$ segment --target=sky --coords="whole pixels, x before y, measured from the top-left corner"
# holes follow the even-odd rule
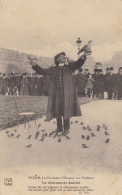
[[[103,61],[110,60],[115,52],[122,51],[122,0],[55,0],[0,0],[0,47],[38,55],[39,56],[43,56],[54,57],[58,52],[65,51],[68,56],[73,59],[77,59],[77,50],[76,41],[79,36],[82,41],[81,47],[85,44],[90,40],[94,41],[92,42],[92,56],[95,60],[99,61]]]

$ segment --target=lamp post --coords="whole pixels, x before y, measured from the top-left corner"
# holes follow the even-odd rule
[[[78,48],[78,53],[79,53],[81,44],[82,44],[82,40],[81,42],[80,38],[79,36],[76,42],[76,44]],[[78,60],[79,58],[79,54],[78,55]]]

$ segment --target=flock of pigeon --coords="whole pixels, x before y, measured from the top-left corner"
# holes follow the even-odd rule
[[[75,124],[75,123],[81,126],[83,134],[81,135],[81,139],[85,142],[89,140],[98,135],[98,133],[96,136],[95,130],[96,132],[103,131],[104,134],[106,138],[105,141],[105,143],[109,143],[110,141],[110,136],[108,128],[105,124],[101,125],[103,126],[97,125],[94,131],[93,130],[89,125],[85,126],[83,122],[75,121],[71,121],[71,125]],[[48,138],[50,138],[57,139],[57,142],[61,142],[64,137],[66,140],[70,140],[71,138],[70,139],[69,135],[64,136],[64,135],[60,133],[61,134],[57,133],[57,131],[56,130],[49,133],[45,130],[47,129],[42,129],[41,123],[40,125],[39,123],[37,127],[36,126],[37,131],[34,135],[30,134],[28,135],[26,139],[29,140],[33,139],[37,140],[41,142],[44,142],[48,136]],[[15,137],[13,138],[19,139],[21,136],[21,134],[17,134],[17,129],[16,129],[12,132],[14,133],[10,133],[7,129],[5,132],[9,138]],[[89,148],[89,146],[84,143],[83,143],[81,147],[84,148]],[[24,147],[28,148],[32,147],[32,144],[29,144]],[[31,128],[31,125],[29,125],[29,128]],[[56,123],[54,120],[54,124]]]

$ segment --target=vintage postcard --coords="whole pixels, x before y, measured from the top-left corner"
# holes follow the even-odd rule
[[[122,0],[22,0],[0,0],[0,195],[64,195],[122,195],[122,86]]]

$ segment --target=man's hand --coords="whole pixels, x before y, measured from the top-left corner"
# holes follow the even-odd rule
[[[37,60],[38,62],[38,58],[37,57],[33,55],[29,55],[28,58],[30,60]]]
[[[30,63],[33,67],[33,65],[37,65],[37,61],[31,60],[30,59]]]

